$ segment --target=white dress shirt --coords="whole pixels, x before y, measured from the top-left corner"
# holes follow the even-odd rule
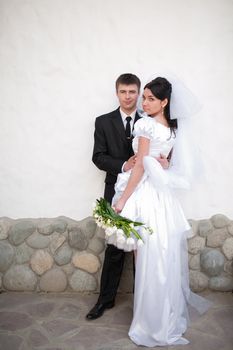
[[[138,110],[133,111],[131,114],[127,114],[120,109],[120,112],[125,129],[126,127],[126,123],[127,123],[126,119],[129,115],[132,118],[130,122],[131,131],[131,135],[132,133],[133,128],[136,112]]]
[[[129,115],[132,118],[130,122],[131,132],[132,135],[133,128],[136,112],[138,110],[133,111],[131,114],[127,114],[120,109],[120,112],[125,129],[126,127],[126,123],[127,123],[126,119]],[[124,166],[126,162],[124,162],[122,167],[121,171],[124,172]]]

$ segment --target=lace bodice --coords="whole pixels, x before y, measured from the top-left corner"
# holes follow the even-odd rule
[[[140,136],[142,136],[150,139],[150,146],[149,155],[153,157],[158,157],[161,153],[167,157],[171,150],[175,142],[175,137],[173,133],[171,136],[171,129],[158,122],[154,118],[148,117],[144,117],[137,121],[134,127],[134,137],[132,145],[135,155],[138,150],[138,141]]]

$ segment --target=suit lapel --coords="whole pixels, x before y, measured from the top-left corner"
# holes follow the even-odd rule
[[[115,112],[113,116],[112,117],[112,122],[114,127],[116,131],[125,143],[127,142],[125,135],[125,130],[121,115],[119,109],[119,107]]]

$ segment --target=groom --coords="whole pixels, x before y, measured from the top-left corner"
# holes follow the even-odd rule
[[[127,73],[119,76],[116,81],[116,92],[119,102],[120,107],[110,113],[97,117],[95,123],[94,144],[93,155],[92,159],[95,165],[101,170],[106,171],[104,197],[110,204],[115,193],[114,186],[116,182],[118,173],[129,170],[134,166],[136,159],[132,149],[132,132],[135,123],[140,117],[137,111],[137,101],[139,96],[141,83],[139,79],[135,74]],[[106,249],[101,278],[100,293],[97,303],[89,312],[86,316],[87,320],[92,320],[102,316],[105,310],[113,307],[124,264],[125,252],[110,244],[108,244]],[[167,167],[167,159],[161,158],[161,164],[164,168]]]
[[[115,193],[114,188],[118,173],[129,170],[134,166],[136,156],[133,155],[132,144],[132,132],[134,124],[140,117],[136,109],[137,101],[139,96],[141,83],[138,77],[133,74],[127,73],[119,76],[116,82],[116,92],[119,102],[120,107],[109,113],[96,118],[95,126],[93,155],[92,159],[95,165],[100,169],[106,171],[104,197],[110,204]],[[106,249],[101,278],[100,293],[97,303],[85,317],[89,320],[95,319],[101,316],[105,310],[114,306],[117,291],[124,263],[125,252],[112,245],[108,244]]]

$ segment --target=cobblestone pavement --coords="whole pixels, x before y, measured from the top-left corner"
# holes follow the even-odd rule
[[[114,308],[106,311],[102,317],[94,321],[85,321],[85,315],[96,301],[97,295],[67,294],[46,294],[24,293],[1,293],[0,298],[0,350],[136,350],[144,347],[138,347],[129,340],[127,333],[132,315],[132,295],[119,295]],[[185,335],[191,344],[181,346],[169,347],[178,350],[233,350],[233,293],[212,293],[204,295],[214,302],[213,307],[199,319],[193,312],[191,316],[192,322]],[[166,347],[158,347],[155,349],[169,349]]]

